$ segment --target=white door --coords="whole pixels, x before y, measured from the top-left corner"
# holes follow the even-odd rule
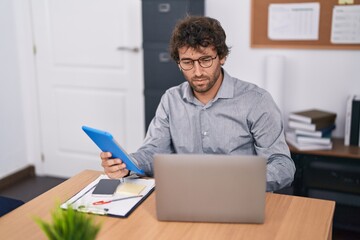
[[[41,134],[43,157],[43,173],[56,176],[69,177],[85,169],[101,170],[99,155],[100,151],[81,129],[82,124],[111,132],[120,144],[129,152],[135,151],[142,143],[144,136],[144,128],[143,65],[141,44],[142,40],[141,27],[141,0],[33,0],[32,9],[34,32],[34,40],[36,47],[36,60],[41,126]]]

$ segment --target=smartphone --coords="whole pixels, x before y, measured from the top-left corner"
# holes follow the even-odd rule
[[[117,188],[120,183],[120,180],[118,179],[101,179],[95,188],[92,193],[92,196],[103,196],[101,197],[109,196],[107,197],[113,196]]]

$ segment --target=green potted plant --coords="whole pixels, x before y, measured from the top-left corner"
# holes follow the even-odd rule
[[[76,240],[80,239],[85,240],[94,240],[100,229],[101,225],[94,222],[94,217],[91,215],[79,212],[74,210],[72,206],[68,206],[67,209],[62,209],[58,207],[53,211],[52,216],[52,223],[49,223],[39,218],[35,218],[35,221],[40,227],[46,235],[50,240]]]

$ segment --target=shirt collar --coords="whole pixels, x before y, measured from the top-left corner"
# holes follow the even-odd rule
[[[223,74],[224,76],[223,81],[217,94],[214,100],[216,100],[219,98],[233,98],[234,96],[234,82],[232,81],[232,77],[223,69],[222,68]]]

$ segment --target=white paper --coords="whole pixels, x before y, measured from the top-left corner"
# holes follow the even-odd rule
[[[318,40],[319,36],[319,23],[320,3],[303,3],[295,4],[291,3],[289,4],[270,4],[268,11],[268,35],[269,39],[274,40]]]
[[[100,175],[97,179],[85,187],[78,193],[60,206],[65,209],[70,205],[75,209],[80,210],[79,206],[84,206],[87,211],[85,212],[91,212],[95,214],[108,215],[108,214],[116,216],[124,216],[130,211],[141,201],[143,197],[129,199],[113,202],[107,204],[101,205],[94,205],[91,203],[102,200],[107,201],[130,196],[116,193],[111,197],[96,197],[92,196],[92,191],[100,180],[109,178],[105,175]],[[140,194],[145,197],[155,186],[155,179],[148,179],[134,178],[128,177],[130,178],[124,178],[124,181],[135,184],[146,185],[145,189],[142,190]]]
[[[331,42],[338,44],[360,44],[360,5],[354,5],[352,6],[335,6],[333,9],[332,23],[331,36]]]

